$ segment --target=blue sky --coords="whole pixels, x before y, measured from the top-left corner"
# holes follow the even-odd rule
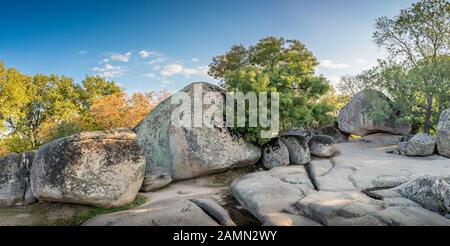
[[[302,41],[321,62],[317,72],[335,83],[341,75],[357,73],[375,64],[377,58],[383,57],[383,52],[372,43],[371,38],[375,18],[382,16],[394,16],[403,8],[409,7],[415,1],[411,0],[230,0],[146,0],[104,0],[24,1],[0,0],[0,60],[28,74],[43,73],[47,74],[54,73],[73,77],[78,83],[86,75],[98,74],[118,82],[130,92],[166,89],[164,90],[175,91],[194,81],[214,81],[206,75],[207,67],[212,57],[223,53],[234,44],[250,45],[267,36],[278,36]]]

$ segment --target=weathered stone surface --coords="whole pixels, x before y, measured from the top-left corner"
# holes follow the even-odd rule
[[[262,226],[321,226],[323,225],[319,223],[306,217],[300,215],[292,214],[282,212],[280,213],[276,213],[270,214],[265,217],[265,222]]]
[[[262,163],[265,168],[270,169],[274,167],[282,166],[286,166],[290,164],[289,153],[288,149],[284,143],[278,138],[273,138],[271,141],[264,145],[263,150],[263,152]]]
[[[389,188],[397,186],[411,180],[425,175],[434,176],[439,176],[446,173],[450,173],[450,161],[446,158],[435,155],[435,156],[415,158],[398,155],[389,154],[385,151],[394,147],[377,146],[369,143],[357,142],[337,144],[341,154],[332,158],[333,167],[326,175],[316,178],[320,190],[335,190],[339,186],[341,191],[345,187],[349,188],[344,190],[364,190],[376,188]],[[310,165],[314,168],[316,160],[313,160]]]
[[[450,176],[445,177],[439,176],[425,176],[414,179],[392,189],[373,192],[377,195],[384,198],[396,198],[401,197],[406,198],[429,210],[445,215],[450,212]]]
[[[298,164],[303,165],[309,163],[311,159],[309,147],[308,146],[306,137],[300,136],[281,136],[280,139],[288,149],[290,162],[292,164]]]
[[[442,111],[440,118],[437,128],[437,148],[440,155],[450,158],[450,109],[449,109]]]
[[[28,204],[34,202],[35,200],[30,191],[30,171],[34,156],[34,151],[22,154],[11,154],[0,158],[0,207],[5,206],[12,206]]]
[[[282,225],[311,224],[358,226],[381,226],[404,225],[412,226],[431,225],[450,225],[450,221],[445,216],[441,206],[439,214],[425,209],[431,205],[423,205],[421,200],[407,197],[402,195],[392,187],[402,188],[408,182],[424,175],[436,176],[442,173],[450,173],[450,162],[446,158],[437,156],[424,158],[414,158],[389,154],[385,151],[394,146],[383,146],[362,142],[349,142],[336,145],[340,148],[341,154],[330,159],[313,159],[307,166],[294,166],[278,167],[268,171],[249,174],[236,181],[232,186],[232,193],[245,209],[250,212],[265,225]],[[427,191],[422,194],[415,192],[407,192],[423,198],[423,200],[432,200],[434,204],[448,204],[447,200],[440,197],[448,197],[447,189],[448,180],[440,180],[439,182],[420,184],[416,185]],[[426,194],[433,191],[433,199],[426,199]],[[291,175],[287,176],[278,175],[282,173]],[[297,184],[304,184],[300,188]],[[297,170],[301,167],[306,169]]]
[[[435,152],[436,146],[436,139],[432,136],[428,134],[424,133],[418,133],[412,138],[408,141],[408,143],[406,147],[406,155],[411,156],[427,156],[431,155]]]
[[[315,156],[320,157],[326,158],[331,157],[338,153],[338,150],[335,144],[335,140],[331,137],[326,135],[315,135],[309,140],[308,144],[311,154]]]
[[[214,219],[209,216],[199,207],[194,203],[186,199],[173,199],[171,200],[166,200],[130,210],[97,216],[83,223],[83,226],[200,226],[220,226]]]
[[[297,201],[308,193],[314,190],[313,186],[309,179],[304,166],[289,166],[274,168],[270,170],[249,174],[239,179],[232,184],[231,191],[234,196],[245,209],[251,213],[264,224],[272,225],[290,223],[296,220],[296,216],[292,217],[294,206]]]
[[[361,217],[375,213],[384,209],[384,203],[370,198],[359,192],[338,192],[320,191],[318,192],[312,193],[301,199],[296,204],[297,208],[310,218],[316,221],[318,221],[325,225],[353,225],[357,223],[354,221],[349,222],[347,219]],[[370,225],[372,220],[359,221],[361,222]],[[376,220],[376,224],[380,223]]]
[[[261,158],[261,149],[240,137],[233,134],[219,122],[216,127],[184,127],[173,124],[172,120],[184,116],[176,115],[172,118],[172,114],[180,105],[171,103],[173,96],[162,102],[134,129],[137,134],[138,143],[144,151],[147,163],[145,179],[141,190],[148,191],[157,189],[175,180],[180,180],[223,171],[232,168],[253,165]],[[212,93],[218,93],[222,96],[217,100],[224,100],[224,91],[219,87],[206,83],[195,83],[185,87],[182,91],[188,94],[192,102],[192,109],[195,102],[194,91],[197,91],[199,96]],[[212,105],[203,104],[203,113],[210,109]],[[210,123],[213,119],[206,119]]]
[[[190,200],[202,209],[209,215],[213,218],[221,224],[219,225],[228,226],[236,226],[236,225],[229,215],[227,211],[222,207],[214,201],[211,199],[197,198],[195,198]]]
[[[404,207],[399,207],[389,207],[383,210],[376,213],[375,216],[379,217],[382,221],[388,225],[393,226],[450,226],[450,220],[440,215],[427,210],[420,207],[410,207],[412,206]]]
[[[375,144],[382,145],[395,145],[402,141],[403,138],[404,140],[404,136],[402,135],[396,135],[385,133],[377,133],[373,134],[367,135],[357,140]]]
[[[323,135],[325,135],[333,137],[336,143],[341,143],[348,142],[348,135],[344,133],[341,131],[336,127],[328,126],[330,127],[325,127],[321,128],[318,130],[318,134]]]
[[[404,155],[406,155],[407,145],[408,147],[408,142],[399,142],[397,148],[397,154],[402,155],[406,156]]]
[[[145,161],[144,157],[135,141],[135,135],[130,129],[118,129],[110,131],[94,132],[85,132],[57,140],[45,145],[37,153],[31,171],[31,187],[34,195],[40,200],[85,204],[102,207],[111,207],[123,205],[133,201],[142,183],[145,170]]]
[[[395,122],[397,116],[393,109],[392,103],[383,93],[373,90],[363,90],[355,95],[340,113],[338,117],[338,122],[340,130],[347,133],[356,135],[363,136],[373,133],[384,132],[403,135],[408,134],[411,130],[411,126],[406,124],[399,124]],[[371,113],[375,110],[380,110],[380,108],[388,111],[383,113],[390,116],[383,120],[374,120]]]

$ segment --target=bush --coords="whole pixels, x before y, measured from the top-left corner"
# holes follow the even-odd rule
[[[333,121],[330,113],[334,108],[319,99],[328,92],[331,86],[323,76],[315,76],[315,69],[318,64],[317,60],[309,50],[300,42],[296,40],[286,40],[282,38],[268,37],[247,48],[241,45],[233,46],[230,51],[220,56],[214,57],[210,67],[209,74],[215,78],[220,80],[221,86],[229,92],[257,92],[280,92],[280,129],[284,130],[293,127],[309,127],[329,124]],[[261,138],[260,131],[269,129],[263,128],[259,121],[257,127],[250,127],[247,123],[245,128],[233,127],[232,130],[243,135],[248,140],[258,144],[264,144],[271,139]],[[248,105],[245,112],[248,120]],[[271,115],[269,104],[268,111],[270,117]]]

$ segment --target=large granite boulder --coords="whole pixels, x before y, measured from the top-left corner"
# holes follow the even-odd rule
[[[336,147],[335,140],[331,136],[323,135],[315,135],[309,140],[308,144],[311,154],[318,157],[327,158],[332,157],[336,154],[338,153],[338,148]]]
[[[35,201],[34,197],[32,195],[30,187],[30,171],[34,156],[34,152],[27,152],[29,153],[17,154],[11,154],[0,158],[0,207],[5,206],[12,206],[29,204]]]
[[[223,171],[227,169],[253,165],[261,158],[261,149],[232,133],[218,117],[207,117],[206,112],[210,112],[214,104],[201,103],[204,95],[210,96],[219,95],[218,101],[225,101],[225,93],[220,87],[206,83],[194,83],[184,88],[180,94],[176,94],[161,102],[134,130],[137,134],[137,142],[144,151],[146,160],[146,172],[142,190],[147,191],[158,189],[168,184],[173,180],[181,180]],[[210,123],[213,127],[202,126],[198,127],[192,124],[185,125],[177,124],[183,120],[189,120],[188,116],[180,112],[180,104],[179,97],[184,95],[182,106],[190,99],[193,103],[188,105],[187,109],[194,109],[194,104],[196,110],[191,110],[194,118],[200,112],[204,116],[202,123]]]
[[[84,204],[102,207],[111,207],[120,206],[133,201],[141,186],[145,170],[145,159],[135,140],[135,135],[130,129],[117,129],[112,131],[94,132],[85,132],[56,140],[45,145],[37,152],[31,171],[31,186],[34,196],[40,200]]]
[[[447,109],[442,112],[437,128],[437,148],[440,155],[450,158],[450,109]]]
[[[430,135],[430,134],[423,133],[419,133],[409,140],[407,145],[406,148],[406,155],[411,156],[429,156],[434,154],[436,147],[436,138]]]
[[[311,159],[311,154],[308,146],[308,142],[307,137],[302,136],[300,135],[296,136],[294,135],[290,136],[286,135],[288,136],[281,136],[280,139],[287,148],[288,148],[289,154],[290,163],[293,164],[298,164],[303,165],[309,163]]]
[[[393,108],[392,101],[380,92],[368,89],[357,93],[341,111],[338,117],[338,122],[340,130],[347,133],[356,135],[363,136],[373,133],[384,132],[395,134],[404,135],[408,134],[411,130],[411,125],[407,124],[400,124],[396,122],[398,114]],[[381,112],[384,116],[384,120],[375,120],[374,115],[375,113],[379,114]]]
[[[263,152],[262,163],[265,168],[269,169],[280,166],[286,166],[290,164],[289,157],[289,153],[288,149],[284,143],[278,138],[274,138],[272,139],[266,144],[265,144],[263,148]]]
[[[418,204],[422,207],[445,216],[450,213],[450,176],[426,176],[419,177],[391,189],[374,191],[373,194],[386,200],[401,197],[408,199]]]

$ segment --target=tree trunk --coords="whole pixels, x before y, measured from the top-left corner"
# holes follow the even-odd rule
[[[431,119],[433,103],[433,97],[432,95],[428,95],[427,98],[427,105],[425,114],[425,118],[424,131],[426,133],[430,133],[431,125]]]

